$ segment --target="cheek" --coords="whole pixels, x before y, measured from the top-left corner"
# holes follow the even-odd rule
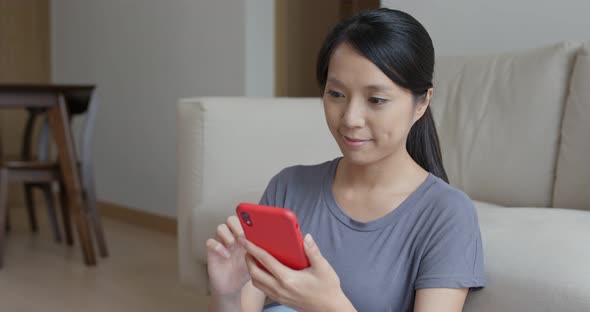
[[[410,112],[406,110],[397,110],[395,111],[385,113],[387,114],[382,114],[375,119],[372,127],[376,135],[378,140],[380,139],[385,142],[394,143],[405,140],[409,132],[411,125],[412,117]]]
[[[338,110],[333,107],[335,106],[328,104],[330,103],[326,103],[325,105],[324,103],[324,108],[325,118],[330,129],[332,130],[338,127],[338,124],[340,119]]]

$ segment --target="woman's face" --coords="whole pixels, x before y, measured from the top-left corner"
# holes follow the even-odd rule
[[[384,159],[401,151],[405,151],[407,137],[413,123],[422,116],[428,104],[431,92],[423,103],[416,103],[410,91],[400,87],[391,80],[375,65],[363,56],[348,44],[344,43],[339,45],[334,51],[330,60],[327,81],[323,96],[325,114],[328,126],[345,158],[355,164],[365,165]]]

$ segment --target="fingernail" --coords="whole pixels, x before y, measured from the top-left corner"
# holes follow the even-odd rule
[[[306,247],[311,248],[309,247],[313,247],[314,243],[314,241],[311,235],[311,234],[307,233],[304,239],[304,242],[306,246]]]

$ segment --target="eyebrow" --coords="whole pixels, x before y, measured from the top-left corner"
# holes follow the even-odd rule
[[[392,89],[391,88],[385,85],[373,84],[371,85],[366,86],[367,89],[370,89],[378,91],[389,91]],[[327,81],[332,83],[336,85],[341,87],[345,87],[344,83],[335,78],[331,77],[332,78],[328,78]]]
[[[390,87],[383,85],[370,85],[366,87],[369,89],[371,89],[379,91],[390,91],[391,89]]]

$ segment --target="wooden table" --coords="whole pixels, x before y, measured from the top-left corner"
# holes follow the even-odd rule
[[[89,227],[86,208],[83,204],[81,183],[73,139],[65,101],[60,100],[64,94],[78,95],[92,97],[95,86],[89,85],[33,85],[29,84],[23,85],[13,85],[0,84],[0,109],[11,108],[42,108],[47,110],[50,127],[56,143],[60,168],[66,189],[66,193],[70,204],[72,217],[77,230],[85,264],[91,266],[96,265],[96,258]]]

